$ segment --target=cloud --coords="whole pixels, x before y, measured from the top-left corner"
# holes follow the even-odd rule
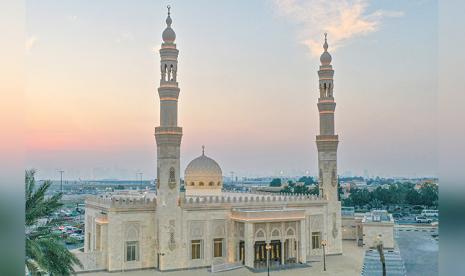
[[[318,56],[322,53],[323,33],[327,32],[330,46],[332,51],[342,46],[352,38],[369,34],[377,31],[383,19],[390,17],[396,17],[403,16],[403,12],[395,11],[377,10],[371,13],[367,12],[369,0],[334,0],[330,1],[326,0],[274,0],[274,6],[278,15],[286,17],[294,23],[298,25],[299,30],[298,35],[299,41],[308,47],[313,56]]]
[[[119,33],[116,39],[116,42],[119,43],[125,42],[128,41],[132,41],[134,38],[131,32],[127,31],[122,31],[124,32]]]
[[[73,22],[77,21],[78,17],[79,16],[73,15],[68,15],[67,18],[69,21]]]
[[[27,53],[29,53],[31,52],[33,47],[37,44],[38,40],[37,36],[33,35],[32,34],[25,42],[25,49]]]

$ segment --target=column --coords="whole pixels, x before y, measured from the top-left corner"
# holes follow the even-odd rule
[[[305,219],[301,219],[303,220],[300,220],[300,242],[300,262],[304,263],[305,265],[306,261],[306,244],[307,239],[306,238],[305,223]]]
[[[246,222],[244,226],[244,232],[245,252],[245,264],[247,267],[254,268],[254,241],[253,224],[249,222]]]

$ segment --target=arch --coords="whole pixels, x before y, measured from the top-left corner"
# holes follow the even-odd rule
[[[279,229],[276,228],[272,230],[271,235],[273,237],[278,237],[280,236],[280,232]]]
[[[295,232],[293,228],[289,227],[286,232],[286,235],[289,236],[294,236],[295,234]]]
[[[221,186],[221,182],[219,182],[221,181],[217,182],[217,186]]]
[[[200,181],[202,182],[199,182],[199,186],[204,186],[204,182]]]
[[[170,66],[170,70],[169,68],[170,72],[170,77],[169,81],[173,81],[174,79],[174,68],[172,64]]]
[[[209,184],[209,186],[214,186],[214,182],[212,181],[210,181]]]
[[[195,184],[196,183],[192,182],[191,181],[190,186],[194,186]]]
[[[126,240],[131,241],[137,241],[139,240],[138,236],[138,231],[134,225],[130,225],[127,229],[126,234]]]
[[[256,239],[265,239],[265,232],[261,229],[257,230],[257,231],[255,235]]]

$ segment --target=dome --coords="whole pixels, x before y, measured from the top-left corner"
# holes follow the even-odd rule
[[[204,194],[213,194],[213,191],[221,191],[223,183],[222,171],[219,165],[216,161],[209,157],[207,157],[202,151],[202,155],[196,158],[190,162],[187,166],[185,170],[184,177],[185,186],[187,194],[200,194],[197,192],[192,191],[198,191]]]
[[[176,35],[174,31],[171,27],[168,26],[163,32],[162,34],[162,38],[165,43],[173,43],[175,41]]]
[[[186,168],[185,173],[185,178],[192,177],[222,177],[222,171],[218,163],[214,160],[204,155],[196,158],[190,162]]]
[[[326,50],[325,53],[324,51],[320,57],[320,61],[322,65],[330,65],[331,61],[332,61],[332,57],[331,56]]]

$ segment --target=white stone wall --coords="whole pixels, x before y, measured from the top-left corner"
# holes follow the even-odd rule
[[[363,244],[365,248],[374,248],[379,240],[382,241],[384,248],[394,248],[394,223],[363,223]]]
[[[356,231],[357,227],[355,218],[353,217],[342,217],[341,221],[342,225],[341,229],[342,231],[342,239],[345,240],[356,240],[357,236],[356,235]]]

